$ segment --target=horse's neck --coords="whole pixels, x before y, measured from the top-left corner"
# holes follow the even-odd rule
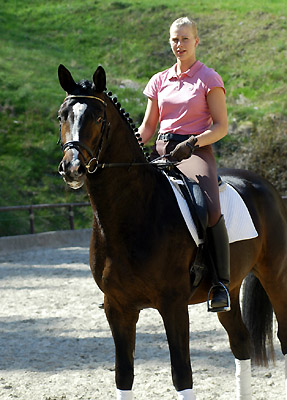
[[[87,181],[87,186],[93,208],[99,218],[107,221],[114,220],[121,220],[127,215],[133,216],[137,212],[136,210],[144,207],[147,200],[147,195],[154,185],[155,177],[155,173],[154,168],[149,165],[144,156],[143,152],[136,139],[129,125],[118,115],[108,116],[108,120],[112,121],[110,128],[109,139],[104,151],[100,159],[100,163],[135,164],[130,166],[122,165],[124,166],[109,167],[99,170],[94,174],[89,175]],[[137,166],[138,163],[146,165]]]
[[[105,162],[138,163],[142,163],[146,161],[142,150],[130,126],[117,111],[110,116],[108,112],[108,120],[112,121],[110,128],[109,143],[103,158]]]
[[[138,165],[133,165],[129,166],[125,165],[100,169],[87,177],[87,188],[90,196],[96,207],[105,207],[108,202],[111,210],[115,207],[118,206],[122,209],[129,201],[129,199],[134,199],[134,203],[145,203],[148,192],[152,189],[155,184],[156,176],[154,168],[147,163],[146,165],[136,166]],[[126,200],[124,204],[119,200],[123,198]]]

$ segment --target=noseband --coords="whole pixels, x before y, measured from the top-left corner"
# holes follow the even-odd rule
[[[91,164],[94,161],[96,165],[100,163],[98,162],[103,142],[103,140],[106,128],[106,124],[108,127],[107,136],[109,131],[110,125],[109,123],[107,125],[106,115],[106,110],[104,113],[104,117],[102,121],[101,131],[101,135],[99,143],[98,150],[96,155],[94,155],[93,151],[85,144],[79,141],[69,141],[62,145],[61,146],[63,152],[70,149],[75,149],[79,152],[85,163],[85,167],[90,174],[96,171],[97,167],[92,171],[90,170]],[[106,102],[100,98],[95,96],[75,95],[68,95],[65,100],[73,98],[85,98],[94,99],[101,102],[105,107],[107,106]],[[84,150],[89,154],[90,158],[88,161],[83,152],[83,151]],[[61,124],[60,126],[60,134],[59,143],[61,139]]]

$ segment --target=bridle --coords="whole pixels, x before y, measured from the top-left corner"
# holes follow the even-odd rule
[[[106,109],[104,112],[104,117],[101,122],[102,124],[100,133],[100,137],[98,149],[96,154],[86,145],[79,141],[69,141],[62,145],[61,146],[63,152],[70,149],[75,149],[79,152],[85,163],[85,167],[89,173],[94,173],[101,164],[99,164],[99,158],[103,143],[104,135],[108,136],[110,128],[110,122],[107,123],[106,114]],[[81,95],[68,95],[64,101],[68,99],[75,98],[85,98],[94,99],[101,102],[106,108],[107,104],[104,100],[100,98],[95,96]],[[90,157],[88,161],[84,154],[83,151],[84,149]],[[93,163],[97,164],[94,170],[91,170],[91,164]],[[59,135],[60,135],[58,143],[60,143],[61,139],[61,123],[60,125],[60,130]]]
[[[86,145],[79,141],[69,141],[62,145],[61,146],[63,152],[70,149],[76,149],[80,154],[85,163],[85,167],[88,173],[92,174],[96,172],[97,170],[106,168],[117,167],[145,166],[152,164],[158,167],[166,169],[169,169],[178,163],[166,160],[169,155],[164,155],[155,160],[150,163],[146,161],[147,162],[113,163],[99,163],[99,159],[103,144],[105,134],[108,137],[110,129],[110,124],[106,118],[106,111],[105,109],[100,133],[100,137],[98,149],[96,154],[94,155],[93,151]],[[107,104],[104,100],[100,98],[95,96],[81,95],[68,95],[64,101],[68,99],[75,98],[85,98],[94,99],[101,102],[106,108]],[[60,123],[58,145],[61,141],[61,123]],[[90,157],[88,161],[84,154],[83,151],[84,149]],[[166,162],[160,164],[160,160],[165,158]],[[92,170],[92,164],[95,164],[94,168]]]

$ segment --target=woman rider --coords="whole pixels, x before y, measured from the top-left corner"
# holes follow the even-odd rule
[[[208,242],[213,255],[214,262],[219,281],[224,285],[214,287],[211,305],[211,311],[229,311],[229,296],[228,292],[230,272],[229,257],[229,243],[224,218],[221,214],[216,164],[211,145],[226,136],[228,127],[224,85],[222,79],[214,70],[209,68],[196,59],[196,51],[199,41],[195,22],[184,16],[174,21],[170,28],[170,44],[177,63],[170,68],[154,75],[147,84],[144,93],[148,98],[145,115],[139,131],[144,144],[152,138],[159,122],[159,132],[154,149],[153,156],[157,157],[171,153],[173,159],[179,161],[178,169],[188,177],[194,179],[200,186],[206,199],[209,221],[207,231]]]

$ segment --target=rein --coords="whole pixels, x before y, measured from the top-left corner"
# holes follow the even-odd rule
[[[90,174],[94,173],[97,169],[111,168],[116,167],[125,167],[138,166],[142,166],[153,165],[159,168],[164,168],[169,169],[178,164],[178,162],[172,162],[167,160],[164,162],[159,162],[161,159],[166,158],[170,156],[170,154],[166,154],[152,161],[148,162],[137,163],[133,162],[129,163],[96,163],[96,166],[94,170],[90,171],[91,165],[91,163],[95,160],[93,159],[92,158],[86,166],[86,168]]]
[[[111,168],[116,167],[124,167],[141,166],[154,165],[160,168],[170,168],[177,164],[177,162],[173,162],[166,160],[166,162],[160,163],[159,161],[170,156],[169,154],[160,157],[150,162],[142,162],[138,163],[134,162],[126,163],[100,163],[98,161],[102,147],[104,135],[106,128],[106,122],[108,126],[107,136],[110,129],[110,124],[106,119],[106,110],[104,113],[104,119],[102,120],[101,135],[100,141],[97,153],[95,156],[92,150],[88,146],[83,143],[79,141],[69,141],[62,145],[61,146],[63,152],[70,149],[76,149],[81,155],[85,163],[85,167],[88,173],[93,174],[99,169]],[[87,98],[94,99],[100,101],[107,108],[107,103],[102,99],[98,97],[94,96],[78,95],[68,95],[64,101],[68,99],[75,98]],[[89,154],[90,160],[88,161],[83,153],[82,148]],[[58,143],[60,143],[61,133],[61,124],[60,126],[60,137]],[[92,170],[92,164],[95,163],[95,166]]]

